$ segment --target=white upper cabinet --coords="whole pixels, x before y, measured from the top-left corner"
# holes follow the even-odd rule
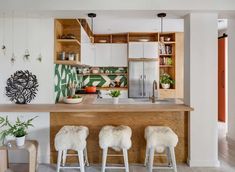
[[[117,67],[126,67],[127,65],[127,44],[120,44],[115,43],[111,44],[111,65]]]
[[[111,63],[111,44],[103,43],[98,43],[96,44],[95,45],[95,66],[105,67],[108,66],[112,66]]]
[[[89,65],[93,66],[95,63],[94,49],[89,37],[83,28],[81,28],[81,64]]]
[[[156,42],[130,42],[129,45],[129,58],[157,58],[158,56],[158,43]]]
[[[98,43],[96,44],[95,45],[95,66],[105,67],[110,66],[119,67],[123,67],[127,66],[127,44],[120,44],[102,43]]]
[[[144,58],[157,58],[158,56],[158,43],[156,42],[147,42],[143,43],[144,51],[143,49],[144,53]]]
[[[129,45],[129,58],[143,58],[144,51],[142,50],[144,50],[143,47],[143,43],[141,42],[130,42]]]

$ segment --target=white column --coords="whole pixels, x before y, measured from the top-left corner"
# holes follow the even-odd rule
[[[228,86],[228,125],[228,131],[227,135],[229,139],[231,139],[235,141],[235,110],[234,106],[235,100],[235,47],[234,49],[235,41],[235,19],[229,19],[228,22],[227,34],[228,34],[228,74],[228,78],[227,82]]]
[[[218,51],[217,42],[217,14],[213,13],[191,13],[185,17],[185,71],[184,92],[185,103],[194,108],[194,111],[190,112],[189,125],[189,153],[188,162],[190,166],[212,167],[219,166],[218,155],[218,149],[217,114],[217,91],[217,60],[218,56],[217,51]]]

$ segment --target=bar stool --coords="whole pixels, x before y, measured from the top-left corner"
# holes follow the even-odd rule
[[[122,126],[113,127],[115,126],[104,126],[101,130],[99,134],[99,144],[102,149],[103,149],[102,160],[102,172],[105,172],[105,169],[125,169],[126,172],[129,172],[128,155],[127,151],[131,146],[131,138],[132,132],[130,127],[121,125]],[[107,155],[108,156],[119,156],[117,155],[109,155],[108,152],[108,148],[111,148],[116,151],[121,151],[122,149],[124,159],[124,163],[125,167],[110,166],[106,166]]]
[[[89,165],[88,163],[88,159],[86,145],[87,144],[86,139],[88,137],[89,131],[87,127],[83,126],[63,126],[56,135],[55,138],[55,148],[58,152],[57,163],[57,172],[59,172],[61,168],[72,169],[80,169],[81,172],[85,172],[84,165],[85,163],[85,165]],[[78,156],[79,162],[80,167],[65,166],[67,156]],[[68,149],[69,150],[73,150],[77,151],[77,154],[67,154]],[[62,160],[62,167],[61,164],[61,158]],[[84,158],[85,158],[85,162],[84,162]]]
[[[149,126],[145,128],[145,138],[147,142],[146,147],[145,167],[147,164],[149,172],[152,172],[153,169],[171,169],[175,171],[173,172],[177,172],[177,169],[175,155],[174,149],[178,142],[178,136],[173,132],[171,128],[162,126]],[[166,150],[167,157],[168,163],[170,165],[164,166],[153,166],[154,156],[158,156],[156,155],[158,154],[154,155],[156,153],[162,153]]]

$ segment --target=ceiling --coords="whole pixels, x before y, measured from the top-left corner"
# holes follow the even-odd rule
[[[94,11],[88,10],[73,10],[45,11],[47,10],[39,11],[30,11],[20,10],[12,12],[12,11],[0,11],[0,18],[3,13],[8,17],[10,17],[13,15],[16,17],[33,17],[37,18],[40,17],[45,18],[43,17],[62,18],[86,18],[90,25],[90,20],[87,15],[88,13],[93,12],[97,14],[97,16],[94,20],[94,33],[98,34],[105,33],[111,33],[134,32],[160,32],[160,21],[158,17],[157,19],[157,14],[161,12],[165,12],[166,11],[146,10],[92,10]],[[184,22],[183,18],[191,12],[187,11],[180,11],[168,10],[166,18],[164,18],[164,30],[162,30],[166,32],[175,31],[182,32],[184,28]],[[221,30],[227,28],[227,20],[224,20],[224,18],[235,18],[235,13],[231,11],[232,12],[226,11],[228,12],[222,12],[219,14],[218,29]]]

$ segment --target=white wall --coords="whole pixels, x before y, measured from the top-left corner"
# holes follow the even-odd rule
[[[149,18],[145,19],[137,18],[107,18],[101,19],[97,17],[94,22],[94,31],[96,34],[115,33],[137,32],[160,32],[161,30],[161,26],[160,19],[157,19],[157,17]],[[182,19],[164,19],[163,23],[163,31],[166,32],[183,32],[184,30],[184,20]]]
[[[7,51],[5,56],[0,49],[0,104],[11,103],[5,95],[5,91],[6,81],[16,70],[28,70],[37,76],[39,84],[38,93],[36,97],[31,103],[54,103],[54,83],[53,79],[54,69],[53,61],[54,29],[53,19],[34,19],[16,18],[14,24],[14,42],[16,61],[13,66],[10,61],[12,54],[12,20],[6,18],[5,33],[3,33],[3,22],[2,24],[3,19],[0,20],[0,44],[2,47],[2,42],[3,34],[5,35],[5,41]],[[23,60],[23,56],[26,48],[28,48],[31,54],[29,62]],[[41,48],[43,58],[41,63],[36,60],[39,54]]]
[[[217,121],[217,83],[217,34],[217,14],[207,13],[203,14],[193,13],[185,17],[185,89],[185,103],[194,108],[194,111],[190,112],[189,127],[190,125],[189,136],[190,141],[189,150],[189,166],[206,166],[210,167],[219,165],[218,156],[218,144]]]
[[[7,78],[17,70],[25,70],[27,69],[37,76],[39,84],[39,89],[38,93],[36,97],[32,102],[38,104],[54,103],[54,66],[53,62],[54,28],[54,20],[49,18],[41,19],[32,18],[28,19],[22,18],[16,18],[14,24],[14,36],[14,45],[15,49],[16,61],[14,65],[11,64],[10,60],[12,53],[12,20],[7,17],[5,28],[5,43],[7,50],[6,56],[0,49],[0,104],[6,104],[11,103],[5,95],[5,90],[6,82]],[[36,115],[40,116],[34,122],[35,127],[31,129],[28,138],[38,140],[40,144],[39,162],[49,163],[49,155],[50,151],[49,146],[50,141],[49,138],[49,131],[50,124],[49,117],[49,113],[0,113],[1,116],[9,115],[10,119],[13,120],[19,115],[26,119]],[[26,162],[27,156],[21,154],[15,155],[10,157],[11,162]],[[29,63],[23,60],[23,55],[26,47],[27,42],[31,54]],[[2,20],[0,17],[0,44],[2,47],[3,29]],[[41,63],[36,60],[41,49],[42,54],[43,58]],[[29,26],[27,30],[27,25]],[[28,30],[28,33],[25,32]]]
[[[50,128],[49,130],[50,122],[50,113],[40,113],[36,112],[38,113],[1,113],[1,116],[4,117],[8,115],[10,121],[14,122],[15,121],[17,116],[21,119],[23,120],[27,120],[35,116],[39,116],[33,122],[34,127],[29,129],[29,133],[26,138],[27,139],[37,140],[39,143],[38,162],[41,163],[49,163],[50,161]],[[28,162],[28,159],[27,152],[23,151],[19,151],[21,152],[10,152],[9,155],[9,161],[13,163],[24,163]],[[8,137],[7,140],[9,140],[13,139],[12,137]]]
[[[235,43],[235,32],[234,34],[235,26],[235,20],[229,19],[228,22],[228,27],[227,31],[228,35],[228,132],[227,134],[228,138],[229,138],[235,141],[235,110],[234,106],[235,98],[235,67],[234,69],[235,63],[235,51],[234,47]]]
[[[220,37],[224,35],[222,34],[227,34],[227,29],[221,29],[223,30],[219,30],[218,33],[218,37]]]

